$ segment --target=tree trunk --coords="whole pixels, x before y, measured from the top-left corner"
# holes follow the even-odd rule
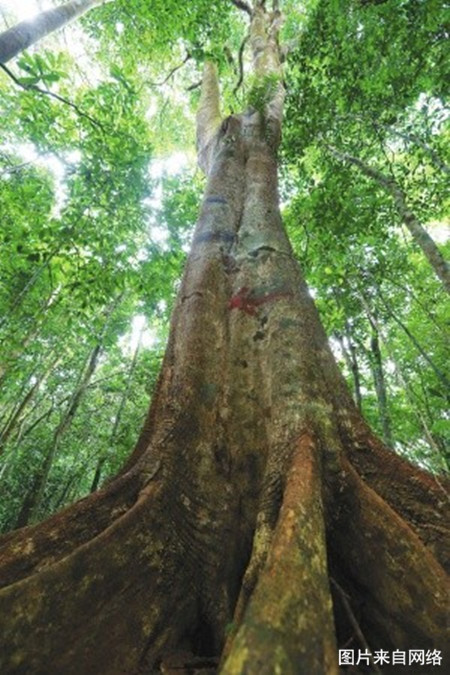
[[[362,160],[347,153],[343,153],[328,145],[327,148],[334,156],[342,161],[351,163],[359,168],[362,173],[378,182],[392,197],[401,220],[408,229],[414,241],[421,249],[437,276],[441,281],[445,290],[450,294],[450,266],[443,256],[432,237],[428,233],[409,208],[407,202],[404,192],[394,179],[386,176],[381,172],[366,164]]]
[[[110,320],[114,311],[123,298],[123,292],[105,311],[105,320],[96,344],[90,352],[82,369],[79,380],[57,427],[54,432],[52,442],[45,455],[43,463],[36,475],[31,488],[25,499],[18,517],[16,527],[21,528],[35,519],[41,505],[49,475],[63,437],[71,425],[81,402],[89,386],[103,348],[103,342],[106,335]]]
[[[356,349],[350,336],[348,326],[346,326],[346,331],[345,335],[337,335],[336,337],[339,343],[348,370],[352,375],[354,390],[354,397],[356,405],[359,411],[362,412],[361,380]]]
[[[371,358],[370,358],[375,388],[380,422],[382,431],[382,436],[383,440],[389,447],[393,447],[393,443],[390,418],[388,406],[387,394],[379,338],[376,326],[372,325],[371,346]]]
[[[394,366],[394,371],[398,381],[404,392],[406,398],[414,411],[417,420],[431,449],[439,458],[442,466],[446,471],[447,463],[443,451],[438,442],[433,435],[422,411],[422,402],[414,391],[406,375],[398,363],[395,355],[388,341],[374,315],[371,311],[364,294],[360,294],[360,297],[370,323],[375,329],[378,335],[382,340],[388,354],[390,360]]]
[[[0,388],[2,388],[11,371],[17,370],[17,363],[26,351],[27,347],[37,338],[41,330],[46,317],[48,309],[58,301],[57,297],[55,301],[55,293],[52,291],[37,312],[32,318],[32,323],[21,340],[19,349],[15,349],[1,356],[3,360],[0,364]],[[9,327],[5,331],[6,335],[1,336],[1,342],[7,342],[7,332],[13,335],[17,332]],[[14,310],[10,310],[7,315],[8,318],[3,321],[7,323]],[[17,307],[16,302],[13,307]]]
[[[257,78],[266,85],[259,107],[220,121],[214,67],[206,67],[199,119],[199,155],[208,175],[206,192],[173,316],[168,346],[150,412],[137,446],[121,475],[106,487],[37,526],[3,536],[0,603],[1,666],[4,673],[54,673],[89,675],[186,671],[195,663],[212,664],[220,657],[222,674],[338,674],[337,645],[347,638],[348,617],[333,613],[330,572],[358,610],[358,623],[372,649],[444,648],[446,619],[445,574],[440,562],[447,560],[442,490],[433,478],[397,458],[374,438],[356,409],[327,344],[326,337],[282,225],[278,204],[276,151],[279,142],[283,88],[278,76],[278,13],[268,14],[258,2],[252,16],[251,38]]]
[[[55,368],[61,360],[61,356],[58,355],[41,373],[35,380],[34,384],[30,388],[17,407],[13,411],[6,424],[0,433],[0,455],[3,451],[3,448],[18,424],[22,421],[22,414],[27,407],[34,398]]]
[[[65,434],[70,427],[97,365],[98,359],[101,352],[102,344],[98,343],[91,352],[87,360],[87,366],[84,367],[79,381],[71,397],[67,407],[53,435],[52,442],[45,455],[43,463],[36,475],[31,488],[25,499],[17,521],[16,527],[20,528],[26,525],[35,518],[41,504],[48,478],[62,439]]]
[[[132,382],[140,351],[142,335],[143,329],[142,329],[133,355],[128,374],[125,388],[122,396],[119,405],[115,418],[109,441],[109,446],[106,452],[99,457],[94,474],[93,480],[91,485],[90,492],[95,492],[99,487],[102,470],[108,456],[108,453],[112,452],[126,403],[129,397]]]
[[[443,387],[444,391],[450,391],[450,381],[446,376],[436,365],[433,360],[422,346],[416,337],[415,337],[386,300],[379,289],[378,294],[382,301],[390,317],[400,326],[419,353],[432,369]]]
[[[34,18],[29,20],[25,20],[10,28],[0,34],[0,64],[5,64],[24,50],[37,42],[42,38],[63,27],[76,18],[95,6],[102,4],[111,0],[70,0],[59,7],[41,12]]]

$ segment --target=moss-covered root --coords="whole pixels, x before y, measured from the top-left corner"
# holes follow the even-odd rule
[[[116,675],[136,672],[142,663],[154,663],[162,651],[172,648],[195,619],[195,599],[186,592],[187,578],[178,570],[183,570],[183,553],[167,535],[165,523],[167,504],[161,501],[162,488],[156,483],[150,483],[146,494],[128,511],[104,531],[60,560],[22,580],[0,590],[0,672],[10,675],[25,673],[36,675],[62,674],[67,675]]]
[[[450,525],[448,517],[450,502],[450,481],[444,476],[434,476],[413,465],[384,446],[365,425],[362,425],[362,433],[358,443],[358,448],[350,447],[349,458],[353,466],[366,483],[408,523],[446,571],[450,573]]]
[[[338,673],[331,598],[329,589],[319,467],[312,439],[305,433],[298,444],[288,476],[279,518],[268,557],[228,656],[221,670],[222,675],[265,674],[296,675],[303,673],[318,675]]]
[[[448,626],[449,590],[448,577],[443,569],[407,523],[376,493],[362,480],[350,465],[346,464],[339,495],[339,508],[330,513],[328,544],[332,566],[343,580],[350,581],[354,604],[359,606],[361,628],[372,649],[437,649],[442,651],[450,644]]]

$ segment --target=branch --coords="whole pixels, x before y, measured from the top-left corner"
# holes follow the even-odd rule
[[[360,0],[360,4],[364,7],[364,6],[377,5],[383,4],[388,1],[386,0]]]
[[[188,60],[192,58],[191,54],[188,52],[186,56],[182,62],[179,65],[175,66],[161,82],[149,82],[150,85],[157,86],[162,86],[167,83],[170,78],[180,69],[185,65]]]
[[[239,65],[239,78],[237,84],[233,90],[233,94],[236,94],[238,90],[242,84],[244,76],[243,57],[246,44],[250,38],[248,33],[244,38],[240,46],[239,51],[238,57]]]
[[[42,89],[36,85],[30,84],[25,84],[20,81],[8,67],[3,64],[0,64],[0,68],[12,79],[17,86],[27,91],[34,91],[52,98],[61,102],[75,110],[78,115],[87,119],[95,126],[99,128],[104,132],[105,132],[104,126],[98,121],[82,110],[75,104],[71,101],[47,89]]]
[[[420,147],[429,154],[433,162],[440,170],[450,176],[450,167],[442,161],[434,149],[416,135],[397,130],[387,125],[372,120],[375,127],[380,127],[401,138]]]
[[[192,91],[201,87],[202,83],[202,80],[199,80],[199,81],[193,84],[186,88],[186,91]]]
[[[252,10],[245,0],[231,0],[232,4],[234,4],[236,7],[245,12],[251,17],[252,15]]]
[[[354,120],[372,125],[376,131],[382,130],[399,137],[406,141],[415,145],[423,149],[430,156],[432,163],[444,173],[450,176],[450,166],[445,163],[434,149],[418,136],[416,134],[396,129],[392,124],[386,124],[375,119],[369,114],[349,114],[340,116],[344,120]],[[383,145],[383,138],[379,137],[380,144]]]
[[[32,164],[32,162],[22,162],[22,163],[14,165],[12,164],[8,167],[2,171],[0,172],[0,176],[16,173],[22,169]]]

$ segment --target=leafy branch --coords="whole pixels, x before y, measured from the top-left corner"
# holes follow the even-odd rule
[[[72,108],[80,116],[85,118],[95,126],[101,129],[105,134],[105,129],[103,124],[84,111],[77,105],[68,99],[47,89],[43,89],[34,84],[28,84],[24,83],[18,78],[14,74],[6,65],[0,63],[0,68],[11,78],[16,85],[26,91],[34,91],[42,95],[48,96]]]

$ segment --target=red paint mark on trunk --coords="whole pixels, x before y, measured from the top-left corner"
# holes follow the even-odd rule
[[[259,307],[267,302],[278,299],[282,297],[287,297],[291,296],[291,292],[287,291],[276,291],[258,296],[252,296],[247,286],[243,286],[230,300],[228,306],[229,310],[236,309],[243,311],[250,316],[256,316],[259,310]]]

